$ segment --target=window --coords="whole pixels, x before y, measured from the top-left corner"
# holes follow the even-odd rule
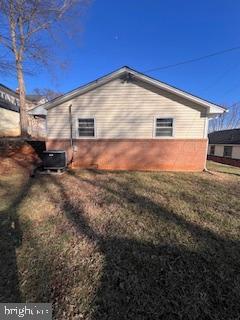
[[[156,118],[155,121],[155,136],[158,137],[172,137],[173,135],[173,118]]]
[[[79,119],[78,120],[78,136],[81,137],[95,137],[95,123],[94,118],[81,118]]]
[[[214,155],[215,153],[215,145],[211,145],[210,148],[210,155]]]
[[[231,159],[232,155],[232,146],[224,146],[224,150],[223,155],[225,157],[230,157]]]

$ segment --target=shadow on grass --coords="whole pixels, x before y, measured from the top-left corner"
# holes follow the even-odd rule
[[[19,192],[18,189],[18,196],[14,199],[9,207],[5,210],[0,212],[0,279],[0,302],[21,302],[21,296],[19,288],[18,274],[18,270],[16,258],[16,249],[21,245],[22,239],[22,231],[20,227],[18,214],[17,211],[18,207],[22,201],[25,197],[33,182],[33,180],[29,179]]]
[[[208,229],[193,223],[175,212],[167,209],[143,193],[136,191],[134,183],[129,183],[130,176],[124,180],[122,176],[111,174],[106,181],[103,175],[93,171],[90,179],[82,179],[72,173],[63,177],[53,177],[33,179],[28,180],[9,208],[0,214],[0,230],[1,234],[0,251],[1,255],[0,266],[0,302],[18,302],[24,299],[19,292],[18,273],[16,259],[16,248],[21,244],[22,234],[18,219],[18,207],[26,196],[33,183],[38,182],[42,190],[48,191],[49,197],[59,206],[78,234],[85,236],[89,241],[97,245],[104,258],[103,269],[101,273],[100,286],[94,289],[95,294],[90,306],[83,316],[87,319],[95,320],[100,319],[169,319],[238,319],[240,312],[240,254],[239,241],[234,241],[219,235]],[[102,202],[107,201],[103,196],[108,195],[107,203],[111,204],[117,201],[127,206],[133,215],[146,216],[152,216],[157,224],[168,225],[170,232],[173,226],[188,234],[196,245],[196,248],[192,249],[186,245],[164,241],[164,236],[156,235],[156,242],[121,237],[121,230],[117,231],[117,222],[113,221],[116,225],[114,231],[110,224],[106,234],[95,230],[88,219],[84,207],[83,199],[77,198],[74,189],[70,191],[65,179],[70,179],[71,186],[82,189],[88,185],[96,187],[101,192]],[[67,298],[75,284],[74,279],[69,273],[68,258],[58,265],[52,248],[44,247],[39,239],[35,239],[34,234],[25,226],[25,231],[33,249],[29,256],[31,268],[25,289],[28,293],[28,301],[39,302],[54,302],[57,297],[61,295]],[[54,184],[59,195],[55,196],[48,184],[51,180]],[[187,201],[194,202],[194,198],[187,198]],[[62,317],[60,307],[57,313]],[[145,191],[146,186],[141,186]]]
[[[214,319],[238,319],[240,312],[240,254],[239,241],[234,241],[220,236],[207,229],[186,220],[174,212],[169,211],[145,196],[137,194],[128,184],[116,180],[117,188],[113,188],[106,183],[96,180],[83,180],[86,182],[98,187],[132,205],[136,214],[146,212],[156,217],[159,222],[168,222],[189,233],[197,245],[201,243],[201,251],[191,251],[187,246],[179,245],[156,245],[151,242],[142,242],[135,239],[120,238],[117,234],[102,235],[90,227],[83,209],[72,200],[60,179],[53,177],[52,179],[62,195],[62,209],[66,216],[75,227],[76,231],[97,243],[105,258],[104,268],[102,272],[101,282],[90,307],[91,320],[106,319]],[[80,179],[71,175],[74,184],[81,183]]]

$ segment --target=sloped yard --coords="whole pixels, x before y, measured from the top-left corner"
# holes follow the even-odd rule
[[[1,255],[0,268],[0,302],[14,301],[43,302],[53,302],[55,319],[185,319],[238,319],[240,310],[240,170],[212,163],[208,164],[216,174],[202,173],[195,174],[173,173],[113,172],[100,172],[76,170],[60,176],[38,176],[30,178],[26,167],[22,167],[22,162],[11,159],[2,159],[0,182],[0,230],[1,234],[0,251]]]

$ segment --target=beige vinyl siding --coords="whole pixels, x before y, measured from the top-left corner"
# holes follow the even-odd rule
[[[237,146],[233,146],[232,157],[232,158],[236,159],[240,159],[240,146],[239,145]]]
[[[219,156],[222,157],[223,155],[224,146],[222,145],[215,145],[215,150],[214,154],[215,156]],[[210,149],[211,145],[209,145],[208,154],[210,154]]]
[[[221,144],[217,145],[215,145],[215,153],[214,155],[216,156],[223,157],[224,150],[224,146],[231,146],[233,147],[232,152],[232,158],[235,159],[240,159],[240,145],[233,145],[227,144],[221,145],[223,144],[219,145]],[[209,145],[208,150],[208,154],[210,154],[210,146],[212,145]]]
[[[16,112],[2,108],[0,106],[0,136],[16,136],[20,135],[20,117],[18,112]]]
[[[73,137],[77,139],[77,119],[94,117],[96,122],[96,138],[153,138],[154,130],[154,117],[170,117],[174,118],[175,124],[175,138],[202,138],[206,137],[206,127],[207,123],[204,108],[188,102],[175,96],[158,91],[142,84],[123,82],[119,79],[110,82],[94,90],[88,92],[60,105],[48,110],[47,119],[48,138],[53,139],[64,139],[69,138],[70,132],[68,106],[72,104],[73,128]]]

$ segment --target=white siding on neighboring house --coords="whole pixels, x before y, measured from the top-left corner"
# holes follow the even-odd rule
[[[224,146],[222,145],[216,145],[215,148],[215,154],[213,155],[220,156],[222,157],[223,155]]]
[[[213,145],[215,146],[215,150],[214,155],[215,156],[223,157],[224,150],[224,146],[232,146],[232,159],[240,159],[240,145],[223,144],[221,144],[217,145],[211,144],[208,148],[208,155],[210,155],[210,147]]]
[[[235,146],[233,147],[232,158],[236,159],[240,159],[240,146],[238,145],[239,146]]]
[[[38,117],[36,118],[32,117],[34,116],[29,116],[28,121],[28,133],[31,137],[36,138],[46,138],[46,119]]]
[[[140,85],[130,82],[123,82],[119,78],[104,85],[77,97],[67,102],[48,110],[47,117],[48,139],[68,139],[70,134],[68,106],[72,105],[73,138],[77,138],[77,118],[95,118],[96,132],[96,138],[128,138],[151,139],[154,135],[154,117],[170,117],[174,118],[174,138],[184,139],[207,138],[207,121],[205,108],[199,106],[176,96],[162,92],[158,89],[151,89],[142,84]]]
[[[0,136],[16,136],[20,135],[20,117],[18,112],[16,112],[2,108],[0,108]]]

